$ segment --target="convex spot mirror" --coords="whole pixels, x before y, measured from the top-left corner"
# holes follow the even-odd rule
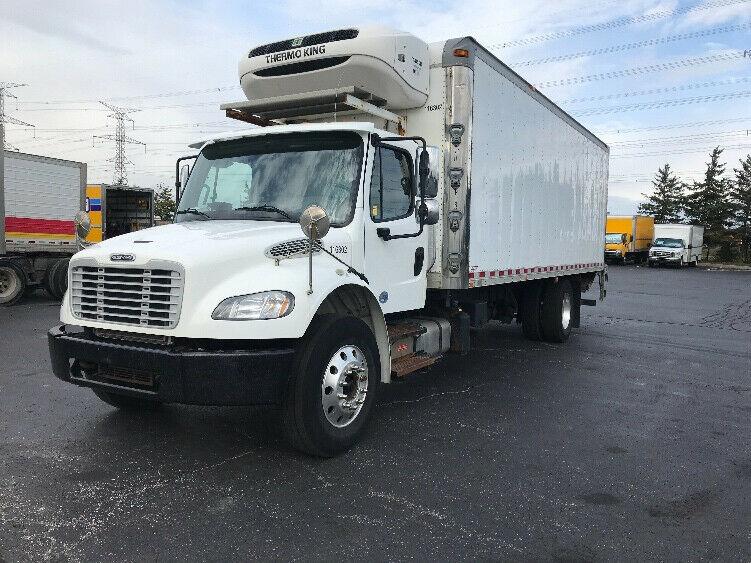
[[[91,229],[91,225],[90,218],[89,214],[84,211],[78,211],[74,217],[74,221],[76,232],[79,238],[84,239],[89,233]]]
[[[425,202],[418,207],[418,218],[422,217],[423,224],[428,226],[437,224],[440,218],[439,202],[435,199],[426,199]]]
[[[307,238],[315,240],[319,240],[326,236],[330,227],[330,220],[326,212],[322,207],[315,205],[311,205],[304,210],[300,216],[299,222],[302,230]]]

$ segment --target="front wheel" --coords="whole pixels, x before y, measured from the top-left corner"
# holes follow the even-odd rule
[[[301,344],[284,396],[282,416],[285,434],[294,447],[307,453],[322,457],[331,457],[349,449],[362,435],[375,401],[381,373],[377,344],[370,328],[358,318],[335,315],[322,315],[313,321]]]

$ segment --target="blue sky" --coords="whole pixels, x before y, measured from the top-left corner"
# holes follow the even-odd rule
[[[27,83],[7,105],[11,115],[36,125],[36,131],[10,126],[7,141],[23,151],[89,162],[90,181],[110,181],[112,145],[92,137],[111,132],[113,124],[96,100],[103,99],[138,109],[130,135],[147,144],[129,146],[131,184],[151,185],[172,180],[174,158],[185,153],[185,143],[207,134],[235,127],[218,110],[219,102],[243,99],[236,75],[237,61],[250,47],[267,41],[345,26],[375,23],[406,29],[429,42],[471,34],[611,145],[611,213],[632,212],[657,167],[667,162],[687,180],[700,177],[710,148],[718,144],[730,147],[724,154],[731,167],[751,150],[751,1],[731,0],[678,1],[624,0],[495,1],[431,2],[333,1],[285,0],[274,2],[133,0],[128,2],[82,0],[63,7],[56,1],[31,0],[24,2],[0,0],[0,81]]]

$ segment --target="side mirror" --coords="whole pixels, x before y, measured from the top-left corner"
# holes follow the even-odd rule
[[[434,225],[438,223],[440,218],[439,202],[433,198],[431,199],[426,199],[419,207],[418,212],[424,225]]]
[[[438,196],[439,178],[440,154],[438,147],[432,146],[428,146],[426,150],[422,151],[420,155],[419,167],[420,179],[424,186],[425,198],[434,198]],[[423,166],[424,162],[427,166],[427,172],[423,178]]]
[[[319,240],[326,236],[330,228],[330,220],[326,212],[322,207],[315,205],[311,205],[304,210],[300,216],[299,220],[302,231],[308,239],[315,240]]]

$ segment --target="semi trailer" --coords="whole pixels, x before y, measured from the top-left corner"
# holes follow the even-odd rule
[[[164,403],[216,405],[272,405],[279,408],[285,434],[294,446],[313,455],[330,456],[346,450],[359,438],[376,403],[379,387],[429,367],[447,353],[469,354],[472,331],[494,321],[518,323],[528,339],[564,343],[580,322],[580,307],[597,303],[581,295],[596,282],[600,300],[606,293],[602,243],[605,230],[609,147],[469,36],[428,44],[407,33],[377,27],[344,29],[259,45],[243,55],[238,69],[246,100],[220,106],[227,116],[253,124],[254,128],[213,136],[191,145],[197,152],[178,159],[176,169],[179,203],[174,223],[116,237],[83,250],[71,259],[69,289],[61,305],[60,324],[50,329],[48,339],[54,374],[64,381],[90,389],[114,407],[138,410]]]
[[[10,305],[20,300],[27,291],[41,286],[54,298],[61,299],[66,288],[68,259],[77,251],[75,217],[83,204],[87,167],[85,163],[59,159],[5,150],[3,157],[3,180],[0,184],[0,200],[5,202],[0,207],[0,219],[5,220],[0,239],[0,305]]]
[[[649,266],[667,264],[682,267],[686,265],[695,266],[701,259],[703,244],[704,227],[696,225],[676,224],[656,224],[654,228],[654,239],[649,252]]]
[[[654,217],[642,215],[624,216],[608,215],[606,224],[605,245],[605,259],[609,262],[622,262],[631,261],[643,263],[647,261],[649,249],[653,239],[655,226]]]

